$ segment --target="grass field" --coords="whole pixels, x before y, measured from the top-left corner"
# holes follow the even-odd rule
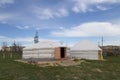
[[[105,61],[96,61],[84,60],[86,61],[81,64],[76,66],[72,66],[66,67],[60,66],[52,67],[54,66],[40,67],[36,65],[34,65],[19,63],[14,61],[15,59],[20,58],[20,55],[13,55],[13,59],[11,59],[10,60],[9,55],[5,58],[7,59],[3,59],[1,53],[0,55],[0,80],[120,80],[120,57],[105,57]]]

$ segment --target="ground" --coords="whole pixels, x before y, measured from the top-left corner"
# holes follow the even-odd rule
[[[2,54],[0,54],[0,80],[120,80],[120,56],[118,57],[113,56],[109,57],[104,57],[105,60],[104,61],[84,60],[81,64],[70,66],[49,66],[43,67],[36,65],[27,64],[14,61],[14,60],[22,58],[19,56],[21,55],[13,55],[12,60],[9,56],[9,55],[4,59],[2,58]]]

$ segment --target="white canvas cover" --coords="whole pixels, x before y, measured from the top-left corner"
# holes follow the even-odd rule
[[[23,58],[26,58],[24,59],[29,58],[53,58],[54,56],[54,51],[55,47],[59,47],[62,46],[59,42],[47,41],[43,41],[36,44],[32,44],[34,45],[27,47],[23,49]]]
[[[102,50],[98,47],[99,46],[87,40],[82,40],[84,41],[79,42],[72,47],[71,50]]]
[[[71,57],[80,58],[89,59],[98,60],[98,51],[101,50],[97,45],[93,43],[86,40],[82,41],[76,44],[71,48],[70,53]]]
[[[34,44],[31,46],[29,46],[23,49],[26,50],[37,49],[41,48],[39,49],[44,48],[53,48],[61,46],[62,45],[58,42],[48,41],[41,41],[41,42]]]

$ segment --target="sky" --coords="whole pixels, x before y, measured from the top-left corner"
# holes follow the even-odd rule
[[[33,44],[33,39],[37,30],[39,37],[39,41],[49,40],[61,42],[71,46],[78,42],[82,40],[88,40],[97,44],[101,45],[101,41],[102,35],[104,40],[104,45],[120,45],[120,0],[0,0],[0,43],[5,42],[7,42],[10,46],[14,41],[19,43],[24,46],[27,46]]]

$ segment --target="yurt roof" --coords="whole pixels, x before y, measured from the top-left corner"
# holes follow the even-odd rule
[[[87,40],[82,40],[84,41],[81,41],[74,45],[71,49],[72,50],[102,50],[98,47],[99,46]]]
[[[59,42],[49,41],[41,41],[41,42],[34,44],[31,46],[29,46],[23,49],[32,49],[45,48],[52,48],[64,46],[65,45],[61,45]]]

